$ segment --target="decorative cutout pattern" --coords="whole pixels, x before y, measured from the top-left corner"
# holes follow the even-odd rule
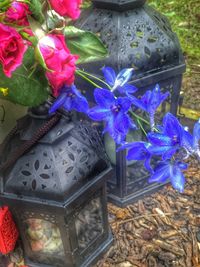
[[[95,166],[95,168],[102,170],[106,164],[106,159],[102,144],[96,131],[88,123],[78,122],[71,127],[69,132],[65,131],[64,127],[68,127],[65,121],[61,121],[57,128],[61,129],[63,126],[63,130],[54,130],[60,134],[67,132],[55,142],[50,145],[42,142],[42,140],[28,153],[19,159],[10,173],[9,178],[6,183],[6,191],[15,193],[15,194],[32,196],[42,198],[48,198],[52,199],[52,195],[57,199],[62,199],[67,197],[67,193],[72,194],[74,189],[82,186],[80,185],[88,180]],[[105,163],[103,167],[102,163],[102,159]],[[10,156],[13,153],[9,151]],[[50,131],[47,135],[52,134]]]
[[[107,46],[111,56],[105,61],[105,65],[113,66],[114,67],[118,66],[119,69],[130,67],[134,67],[136,74],[142,76],[147,72],[152,72],[164,67],[179,64],[180,56],[179,52],[180,48],[176,34],[173,33],[169,22],[166,18],[148,5],[144,5],[142,8],[134,9],[122,12],[117,12],[110,10],[104,10],[96,8],[90,13],[86,11],[85,16],[83,12],[82,17],[75,25],[84,29],[97,33],[106,46]],[[87,71],[90,71],[94,73],[99,73],[100,66],[101,62],[91,65],[87,64]]]

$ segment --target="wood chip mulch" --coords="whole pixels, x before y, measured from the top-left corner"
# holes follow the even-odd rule
[[[134,204],[130,205],[124,209],[119,208],[113,205],[109,204],[110,222],[114,237],[114,244],[105,255],[98,263],[95,267],[200,267],[200,167],[198,162],[194,161],[186,173],[187,181],[185,192],[181,194],[172,189],[170,185],[158,192],[141,200]]]

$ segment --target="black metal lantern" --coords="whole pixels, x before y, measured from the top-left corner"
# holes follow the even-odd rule
[[[17,126],[4,144],[1,152],[1,183],[0,204],[9,206],[15,218],[20,234],[24,251],[26,264],[31,267],[45,267],[49,266],[56,267],[69,267],[90,266],[105,251],[112,241],[112,237],[109,231],[107,214],[105,185],[111,171],[100,140],[96,131],[87,122],[73,122],[67,114],[58,114],[50,118],[46,113],[46,106],[38,112],[32,110],[27,116],[19,120]],[[23,151],[27,152],[23,155],[17,158]]]
[[[108,58],[93,63],[81,65],[83,69],[97,76],[102,76],[101,69],[104,65],[113,67],[117,73],[124,68],[128,68],[133,67],[135,71],[131,83],[138,87],[138,96],[143,95],[147,89],[153,89],[158,82],[163,91],[167,90],[171,92],[171,97],[169,101],[169,105],[164,105],[162,111],[166,111],[166,107],[170,107],[170,111],[174,114],[177,113],[182,77],[185,70],[185,64],[177,36],[172,30],[169,22],[167,18],[145,3],[145,0],[93,0],[93,6],[83,12],[81,17],[75,26],[91,31],[97,34],[108,48],[109,54]],[[126,162],[126,152],[120,152],[115,155],[115,145],[109,137],[105,136],[105,142],[106,150],[116,171],[116,175],[111,178],[108,183],[109,193],[109,200],[121,206],[128,204],[148,193],[156,190],[162,185],[154,184],[148,184],[148,174],[143,167],[142,162]],[[80,78],[77,82],[80,88],[87,88],[86,93],[87,97],[93,102],[93,88]],[[141,132],[129,132],[128,141],[140,140],[143,138]]]

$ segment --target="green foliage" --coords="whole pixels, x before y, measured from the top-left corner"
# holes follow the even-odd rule
[[[6,11],[9,6],[11,2],[11,0],[2,0],[4,1],[1,0],[0,3],[0,10],[2,11]]]
[[[41,23],[45,22],[44,21],[44,16],[42,12],[42,5],[40,0],[31,0],[29,6],[30,9],[32,13],[32,15],[35,19]]]
[[[91,0],[84,0],[82,4],[81,8],[84,9],[88,8],[92,5]]]
[[[40,104],[46,100],[48,96],[47,88],[48,84],[43,70],[38,66],[32,74],[33,68],[32,68],[34,61],[34,52],[32,48],[29,48],[24,57],[23,65],[14,72],[13,73],[11,78],[6,77],[3,72],[0,66],[0,87],[8,88],[8,94],[5,98],[1,93],[0,98],[10,100],[11,102],[20,104],[26,106],[36,106]]]
[[[162,0],[149,0],[148,3],[168,17],[173,29],[177,34],[179,38],[183,51],[187,58],[189,64],[195,63],[199,63],[200,53],[199,45],[200,41],[200,37],[199,33],[200,29],[200,17],[199,13],[200,7],[200,1],[194,0],[177,0],[179,1],[174,0],[170,1]]]
[[[69,26],[65,28],[64,32],[66,39],[66,41],[67,45],[72,53],[75,54],[79,55],[79,59],[76,63],[83,63],[90,62],[104,58],[108,55],[107,50],[103,44],[97,36],[91,32],[78,29],[72,26]]]

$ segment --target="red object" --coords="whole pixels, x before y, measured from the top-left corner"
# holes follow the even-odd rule
[[[0,252],[3,254],[7,254],[12,251],[14,250],[16,242],[18,238],[19,234],[13,219],[12,215],[7,206],[0,208]]]

